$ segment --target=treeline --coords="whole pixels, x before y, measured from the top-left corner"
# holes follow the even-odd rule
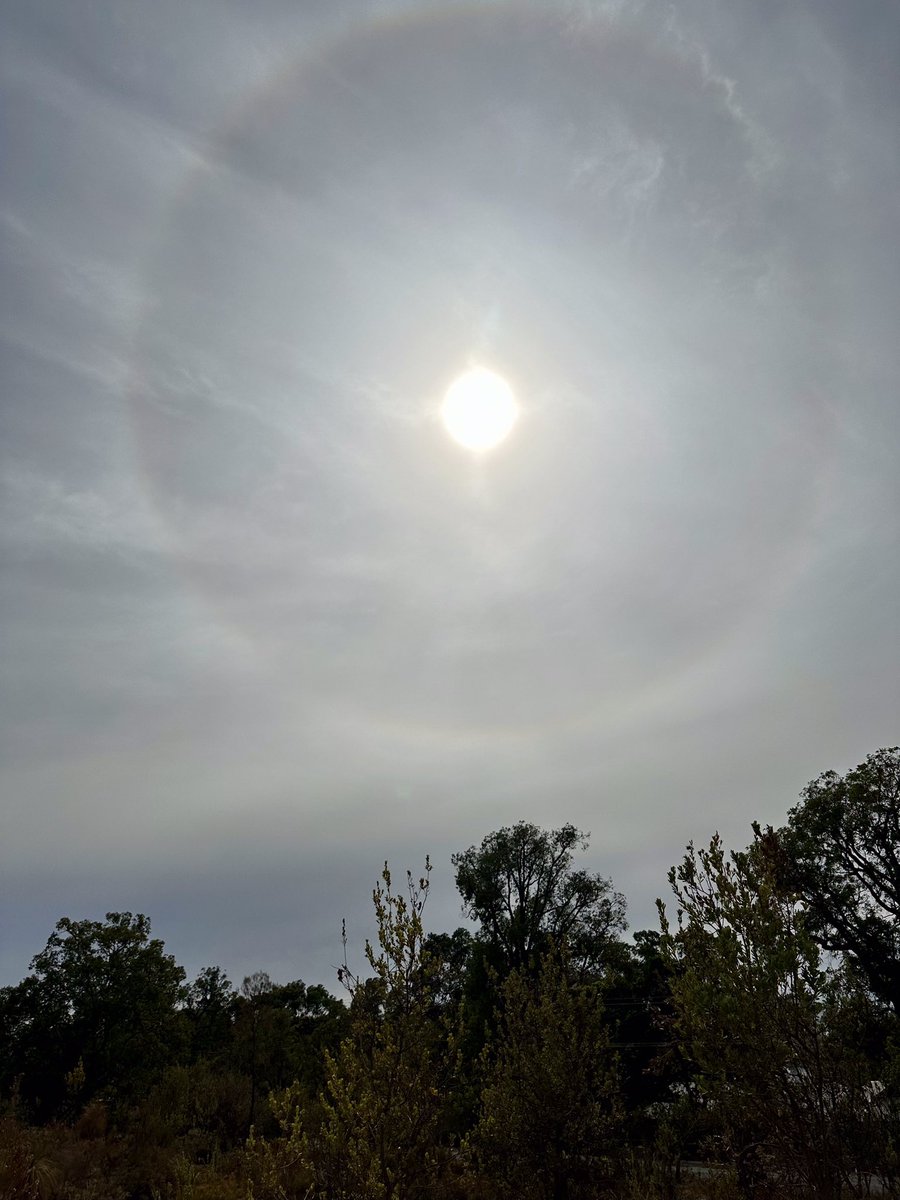
[[[427,933],[424,921],[430,868],[396,886],[386,865],[373,895],[378,934],[359,977],[346,964],[338,973],[344,999],[299,980],[278,985],[260,971],[236,988],[213,966],[190,982],[141,914],[108,913],[105,922],[61,920],[21,984],[0,990],[0,1195],[6,1200],[238,1200],[679,1200],[691,1197],[777,1198],[900,1195],[900,750],[879,750],[846,777],[825,773],[807,787],[779,830],[754,824],[749,846],[729,852],[716,834],[668,873],[672,900],[659,903],[660,927],[625,938],[625,901],[608,879],[576,866],[587,838],[570,824],[548,832],[523,821],[452,857],[457,887],[475,932]]]

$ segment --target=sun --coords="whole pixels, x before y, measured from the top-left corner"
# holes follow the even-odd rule
[[[459,444],[472,451],[483,452],[496,446],[509,435],[517,419],[519,410],[512,389],[506,380],[496,373],[484,368],[471,368],[461,375],[447,388],[441,412],[444,425],[448,432]]]

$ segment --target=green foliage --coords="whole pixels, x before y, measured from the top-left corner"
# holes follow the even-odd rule
[[[407,895],[394,893],[387,863],[373,897],[378,928],[378,947],[366,943],[366,957],[374,976],[364,983],[343,967],[341,975],[351,994],[351,1027],[336,1056],[327,1056],[327,1084],[322,1098],[323,1120],[316,1137],[306,1139],[307,1159],[315,1177],[318,1194],[331,1200],[418,1200],[431,1195],[447,1164],[441,1136],[454,1055],[453,1040],[433,1017],[441,973],[439,961],[425,949],[422,916],[428,893],[430,865],[426,860],[425,874],[416,882],[407,873]]]
[[[475,947],[475,942],[469,930],[460,926],[452,933],[429,933],[424,940],[424,952],[434,961],[440,964],[435,995],[437,1004],[448,1011],[458,1007],[462,1002],[465,995]]]
[[[628,1115],[626,1135],[630,1142],[651,1143],[656,1134],[658,1109],[669,1099],[672,1086],[685,1081],[683,1064],[671,1039],[670,967],[661,948],[661,937],[658,931],[644,930],[635,932],[632,945],[623,944],[616,968],[605,981],[604,1002],[614,1045],[618,1052],[623,1100]]]
[[[548,833],[524,822],[496,832],[454,859],[465,908],[480,930],[426,934],[422,925],[431,868],[396,895],[387,866],[373,894],[379,938],[366,948],[368,978],[340,969],[350,1004],[297,979],[282,985],[258,971],[236,991],[218,967],[205,968],[190,986],[143,916],[110,912],[105,922],[61,920],[23,983],[0,990],[0,1196],[14,1200],[474,1200],[613,1200],[835,1199],[867,1192],[900,1196],[900,1041],[895,984],[900,977],[898,792],[900,753],[887,749],[842,779],[830,772],[809,785],[784,830],[760,829],[748,850],[729,854],[716,836],[669,873],[679,910],[672,928],[660,904],[662,932],[640,931],[629,946],[619,940],[625,903],[605,879],[573,868],[573,853],[587,841],[572,825]],[[717,1160],[700,1174],[683,1161],[699,1153]]]
[[[206,1059],[195,1063],[169,1067],[143,1101],[132,1113],[132,1126],[146,1142],[167,1147],[177,1146],[194,1157],[208,1161],[218,1152],[231,1149],[243,1139],[250,1095],[250,1082],[245,1076],[213,1067]]]
[[[551,944],[567,945],[573,963],[593,972],[602,968],[611,943],[624,928],[625,900],[602,876],[572,867],[573,851],[586,848],[589,837],[569,824],[548,832],[532,824],[521,822],[488,835],[480,845],[453,856],[457,884],[466,914],[480,923],[480,936],[491,950],[490,964],[503,976],[511,970],[529,970]]]
[[[237,996],[229,980],[219,967],[208,967],[201,970],[187,989],[185,1000],[185,1013],[188,1019],[191,1058],[214,1058],[223,1054],[230,1044]]]
[[[470,1141],[478,1160],[500,1195],[531,1200],[574,1200],[596,1196],[612,1176],[620,1114],[616,1060],[610,1044],[598,985],[575,981],[567,957],[547,953],[535,979],[514,971],[501,987],[502,1012],[495,1046],[485,1048],[486,1074],[480,1119]]]
[[[838,1195],[858,1167],[871,1170],[874,1163],[854,1161],[848,1132],[866,1107],[866,1086],[870,1077],[864,1055],[845,1037],[851,1008],[864,1002],[845,973],[823,967],[818,947],[806,927],[804,910],[780,884],[769,840],[760,835],[748,851],[727,853],[717,834],[705,850],[690,845],[684,861],[668,875],[678,903],[677,929],[673,932],[660,902],[663,943],[673,965],[674,1028],[695,1071],[701,1094],[718,1122],[721,1150],[736,1166],[743,1194],[750,1195],[765,1177],[796,1193],[807,1187],[823,1199]]]
[[[348,1014],[345,1006],[318,984],[309,988],[299,979],[279,986],[263,971],[244,978],[240,995],[235,998],[230,1064],[249,1080],[249,1101],[245,1115],[244,1136],[266,1111],[260,1104],[271,1090],[282,1091],[296,1080],[312,1095],[325,1083],[324,1051],[336,1048],[346,1031]]]
[[[108,913],[105,922],[60,919],[44,950],[32,960],[32,974],[16,988],[5,989],[0,998],[0,1078],[6,1088],[18,1077],[21,1098],[41,1120],[64,1113],[75,1097],[81,1104],[98,1095],[123,1103],[140,1094],[165,1066],[179,1055],[186,1031],[178,1007],[184,996],[184,971],[164,950],[162,941],[151,938],[148,918],[127,913]]]
[[[889,1004],[900,1018],[900,747],[879,750],[843,777],[829,770],[808,785],[777,838],[781,853],[780,864],[786,883],[802,896],[807,906],[809,926],[826,949],[846,954],[874,993]]]
[[[314,1192],[313,1172],[309,1160],[309,1131],[318,1127],[320,1116],[315,1110],[311,1121],[309,1097],[298,1083],[282,1091],[270,1093],[268,1102],[280,1136],[273,1138],[262,1138],[252,1129],[247,1141],[243,1157],[243,1171],[246,1181],[246,1196],[248,1200],[307,1200]]]

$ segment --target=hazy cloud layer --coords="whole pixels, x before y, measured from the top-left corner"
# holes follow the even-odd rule
[[[632,924],[649,924],[669,866],[690,837],[746,838],[751,818],[778,821],[811,775],[851,765],[898,736],[898,239],[900,15],[886,5],[696,0],[672,7],[631,3],[117,3],[8,3],[0,59],[5,160],[0,201],[3,542],[3,924],[0,983],[18,979],[57,918],[140,908],[191,970],[215,960],[237,977],[256,968],[330,982],[343,914],[361,941],[369,926],[368,894],[383,859],[417,868],[427,851],[438,864],[433,923],[457,923],[448,855],[519,817],[592,829],[591,861],[629,895]],[[505,373],[523,405],[513,437],[479,460],[447,440],[436,414],[446,384],[471,361]]]

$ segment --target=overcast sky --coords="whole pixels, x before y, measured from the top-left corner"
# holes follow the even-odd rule
[[[449,854],[518,819],[590,830],[589,865],[627,894],[632,929],[653,925],[667,870],[691,838],[747,843],[752,818],[779,823],[807,780],[900,740],[900,337],[900,8],[883,0],[743,0],[352,3],[336,0],[6,0],[0,17],[2,456],[2,793],[0,984],[17,982],[59,918],[142,910],[190,973],[207,964],[333,984],[344,915],[355,965],[370,927],[371,890],[385,857],[399,873],[433,857],[432,927],[460,924]],[[513,434],[478,457],[447,438],[438,411],[446,385],[473,363],[505,375],[522,406]]]

